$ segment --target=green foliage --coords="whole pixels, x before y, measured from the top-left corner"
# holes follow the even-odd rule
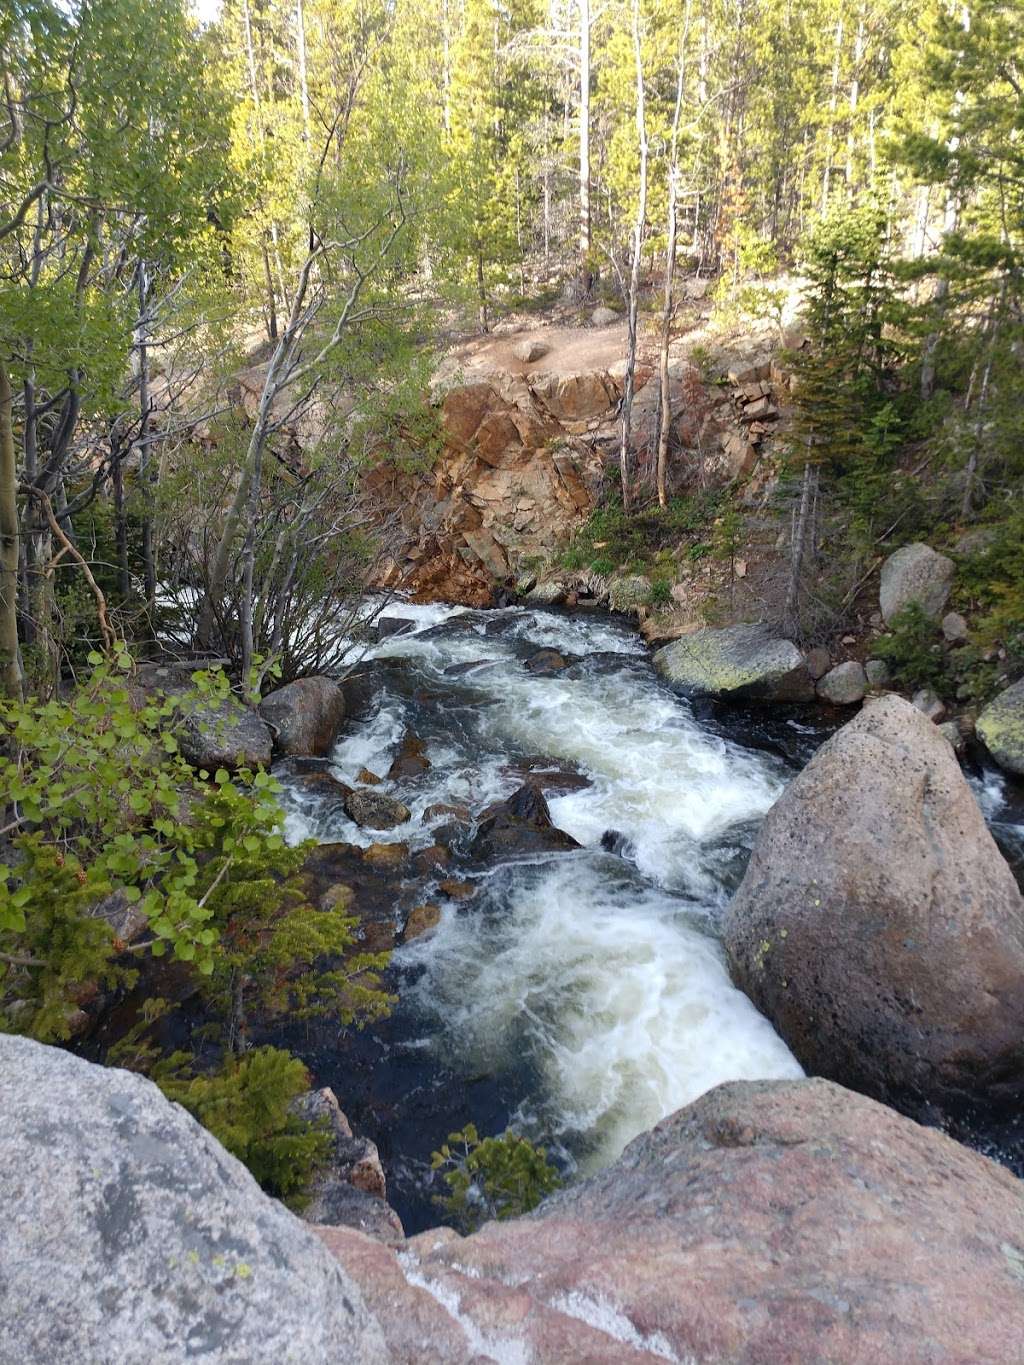
[[[481,1138],[471,1122],[463,1129],[449,1135],[447,1142],[432,1155],[431,1169],[440,1175],[449,1192],[436,1200],[447,1216],[465,1231],[470,1231],[489,1219],[507,1219],[531,1211],[561,1184],[556,1168],[547,1161],[545,1150],[509,1130],[500,1136]]]
[[[1024,664],[1024,507],[1016,506],[1005,520],[991,527],[992,539],[985,547],[965,557],[959,565],[958,582],[961,604],[974,618],[974,635],[980,645],[988,650],[1000,645],[1006,650],[1011,670]]]
[[[911,603],[895,616],[890,623],[888,633],[880,638],[874,647],[874,653],[888,663],[894,683],[908,690],[929,686],[941,689],[946,676],[946,662],[942,647],[942,634],[935,621],[927,615],[918,603]]]
[[[705,531],[713,520],[725,494],[715,489],[694,496],[672,498],[666,507],[641,508],[626,514],[619,500],[611,500],[598,507],[576,534],[561,561],[567,569],[590,568],[593,572],[607,575],[618,569],[636,573],[649,573],[654,581],[667,578],[665,556],[676,550],[681,540]]]
[[[95,659],[91,678],[66,700],[0,702],[0,787],[7,797],[4,833],[12,853],[0,873],[0,1024],[45,1040],[66,1039],[78,999],[100,985],[129,984],[140,953],[191,963],[239,1033],[251,1002],[273,1009],[294,1008],[300,1017],[331,1011],[344,1023],[386,1012],[389,1001],[377,988],[385,956],[361,954],[342,960],[355,938],[355,921],[336,911],[319,912],[308,904],[293,881],[307,850],[285,846],[276,783],[267,773],[195,773],[181,758],[172,731],[188,703],[180,698],[142,698],[131,689],[130,659],[123,653],[113,665]],[[114,898],[141,914],[146,930],[131,944],[120,943],[104,914]],[[224,696],[228,684],[221,675],[195,675],[196,695],[207,702]]]
[[[232,1154],[247,1166],[264,1190],[300,1210],[311,1179],[330,1155],[331,1139],[326,1129],[297,1115],[291,1106],[309,1091],[309,1075],[301,1061],[287,1052],[267,1045],[239,1057],[230,1056],[214,1071],[196,1072],[191,1054],[178,1052],[153,1066],[152,1076],[167,1098],[184,1106]]]

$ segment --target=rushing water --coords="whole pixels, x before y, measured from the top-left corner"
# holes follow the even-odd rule
[[[328,1040],[318,1037],[314,1062],[319,1078],[335,1086],[344,1105],[366,1103],[362,1120],[383,1139],[396,1205],[412,1225],[431,1217],[421,1189],[426,1160],[448,1131],[474,1118],[481,1131],[500,1131],[508,1121],[552,1146],[567,1167],[607,1162],[636,1134],[723,1080],[802,1075],[786,1045],[729,978],[715,934],[716,920],[740,874],[759,820],[780,794],[790,771],[779,756],[739,746],[695,718],[689,705],[658,680],[634,631],[606,620],[515,608],[485,613],[399,604],[388,613],[413,621],[414,630],[385,639],[372,650],[375,703],[341,738],[331,757],[336,776],[353,784],[361,767],[384,775],[403,737],[410,732],[426,745],[428,771],[379,787],[411,807],[413,820],[389,832],[362,831],[337,810],[293,791],[289,798],[289,835],[364,844],[391,840],[426,848],[450,814],[423,815],[435,804],[468,808],[474,816],[523,785],[522,761],[539,758],[586,776],[591,785],[549,799],[553,822],[584,846],[577,851],[528,856],[468,872],[478,890],[468,904],[446,903],[438,930],[396,951],[392,974],[400,1002],[394,1019],[370,1039],[344,1046],[332,1063]],[[580,660],[550,677],[529,672],[523,661],[543,646]],[[435,886],[422,880],[410,891],[409,904],[438,899]],[[614,853],[602,850],[602,837],[612,830]]]
[[[483,1134],[513,1126],[550,1146],[566,1170],[608,1162],[636,1134],[720,1082],[732,1079],[800,1076],[802,1070],[771,1026],[730,982],[715,932],[719,915],[741,875],[760,820],[827,731],[796,715],[753,719],[740,745],[712,711],[699,714],[656,677],[636,633],[607,619],[517,608],[485,613],[399,603],[386,613],[412,622],[412,629],[380,641],[367,658],[373,703],[347,730],[331,756],[336,776],[353,785],[361,768],[385,775],[403,738],[411,732],[427,747],[428,771],[378,787],[409,805],[413,820],[389,832],[361,831],[334,805],[292,789],[288,796],[290,836],[363,844],[390,841],[428,848],[451,813],[430,811],[435,806],[467,808],[473,817],[522,786],[524,760],[581,774],[590,784],[549,799],[552,821],[583,845],[576,851],[524,856],[490,866],[468,865],[411,882],[394,908],[397,922],[412,905],[434,900],[444,905],[439,928],[395,952],[390,984],[400,999],[393,1018],[361,1038],[321,1028],[290,1041],[310,1060],[320,1083],[332,1084],[357,1127],[378,1141],[388,1169],[390,1196],[411,1232],[436,1220],[429,1193],[429,1156],[451,1130],[473,1120]],[[974,779],[980,802],[997,823],[1004,795],[997,776],[980,769]],[[542,646],[579,660],[549,677],[530,672],[524,662]],[[477,893],[466,903],[443,901],[436,880],[452,875],[471,879]]]

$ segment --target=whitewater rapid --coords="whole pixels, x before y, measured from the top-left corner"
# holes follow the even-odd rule
[[[408,1031],[405,1050],[418,1048],[468,1083],[481,1073],[518,1076],[513,1124],[555,1145],[567,1162],[591,1165],[612,1160],[632,1137],[721,1081],[800,1076],[802,1070],[770,1025],[730,982],[714,927],[760,819],[780,794],[788,775],[781,760],[731,744],[695,719],[689,706],[657,679],[635,632],[608,620],[516,608],[486,613],[396,603],[386,614],[410,622],[410,628],[371,647],[377,697],[368,714],[345,733],[330,756],[337,777],[354,784],[361,769],[384,776],[404,736],[411,732],[425,744],[430,770],[380,787],[412,810],[412,821],[386,833],[360,830],[335,807],[325,812],[293,792],[288,797],[288,836],[363,844],[391,840],[426,848],[449,815],[429,812],[432,806],[467,807],[475,815],[522,786],[522,761],[539,757],[582,773],[592,785],[549,800],[552,819],[584,846],[578,851],[523,858],[468,873],[478,892],[468,905],[446,904],[438,930],[396,952],[397,988]],[[541,646],[582,657],[570,667],[547,677],[528,671],[523,660]],[[614,830],[616,853],[601,850],[602,835]]]

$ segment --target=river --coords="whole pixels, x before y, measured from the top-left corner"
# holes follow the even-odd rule
[[[412,820],[388,832],[361,830],[337,808],[293,787],[286,791],[289,837],[365,845],[390,841],[428,849],[454,808],[478,815],[522,786],[526,767],[565,770],[567,791],[548,796],[552,821],[583,846],[575,851],[525,855],[483,867],[456,856],[456,866],[409,882],[395,901],[396,924],[414,904],[435,901],[443,907],[438,928],[395,951],[388,982],[399,998],[392,1018],[360,1035],[322,1023],[293,1030],[284,1041],[307,1059],[319,1084],[331,1084],[356,1128],[379,1142],[391,1198],[410,1233],[436,1222],[428,1160],[449,1132],[473,1120],[483,1135],[513,1127],[548,1147],[567,1176],[613,1160],[632,1137],[721,1081],[800,1076],[801,1068],[771,1026],[730,982],[716,933],[719,916],[740,878],[760,821],[794,773],[842,718],[811,709],[749,712],[695,708],[659,680],[640,637],[620,620],[516,607],[490,612],[397,603],[385,613],[409,624],[372,647],[361,665],[372,701],[347,728],[330,757],[337,778],[354,785],[361,768],[383,776],[407,734],[423,742],[430,768],[377,787],[410,807]],[[974,777],[979,798],[996,824],[1005,813],[999,778],[988,770]],[[540,648],[557,649],[570,665],[546,676],[525,666]],[[476,892],[468,901],[447,900],[437,884],[456,875]]]

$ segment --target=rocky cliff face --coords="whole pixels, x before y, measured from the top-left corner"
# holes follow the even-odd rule
[[[401,519],[403,542],[396,547],[385,581],[406,586],[421,596],[479,606],[491,603],[494,588],[541,564],[550,564],[596,505],[603,481],[616,480],[625,367],[625,334],[621,326],[592,331],[541,328],[513,345],[501,338],[478,340],[476,351],[449,356],[436,381],[443,449],[430,471],[417,475],[382,467],[369,476],[369,486]],[[772,398],[781,376],[765,354],[729,367],[726,383],[707,384],[685,357],[672,358],[669,381],[674,483],[681,488],[693,478],[698,463],[711,483],[749,475],[757,461],[761,443],[780,413]],[[638,365],[632,421],[633,460],[640,475],[651,481],[660,415],[659,384],[650,355]]]
[[[472,1365],[614,1365],[659,1361],[805,1365],[812,1360],[928,1365],[1015,1360],[1024,1331],[1024,1184],[983,1157],[866,1099],[821,1080],[737,1083],[718,1088],[636,1140],[614,1166],[556,1196],[530,1217],[487,1226],[468,1239],[441,1228],[394,1247],[347,1227],[311,1229],[261,1193],[249,1175],[179,1108],[141,1077],[92,1066],[59,1050],[0,1034],[0,1198],[6,1222],[0,1245],[0,1359],[5,1361],[232,1362],[243,1365],[397,1362]]]

